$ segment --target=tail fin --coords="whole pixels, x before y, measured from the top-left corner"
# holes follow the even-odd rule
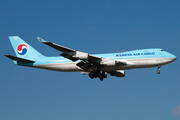
[[[36,50],[20,38],[21,37],[15,36],[9,36],[10,41],[12,45],[17,57],[24,58],[36,58],[43,57],[43,55]]]

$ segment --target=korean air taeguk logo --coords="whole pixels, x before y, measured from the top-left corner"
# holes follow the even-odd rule
[[[23,44],[19,44],[17,47],[17,53],[20,55],[24,55],[28,52],[28,48],[27,45]]]

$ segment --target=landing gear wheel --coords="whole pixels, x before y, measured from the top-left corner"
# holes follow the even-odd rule
[[[100,78],[101,81],[103,81],[103,78]]]
[[[160,66],[156,69],[158,69],[157,72],[157,74],[160,74]]]
[[[160,74],[160,70],[159,71],[158,69],[157,74]]]
[[[94,77],[93,73],[91,72],[90,71],[89,76],[92,80]]]

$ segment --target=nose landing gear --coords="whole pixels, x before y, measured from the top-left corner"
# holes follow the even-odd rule
[[[160,67],[156,68],[158,69],[157,72],[157,74],[160,74]]]

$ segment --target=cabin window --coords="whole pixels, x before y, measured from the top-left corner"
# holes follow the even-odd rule
[[[166,50],[162,50],[160,51],[164,51]]]

